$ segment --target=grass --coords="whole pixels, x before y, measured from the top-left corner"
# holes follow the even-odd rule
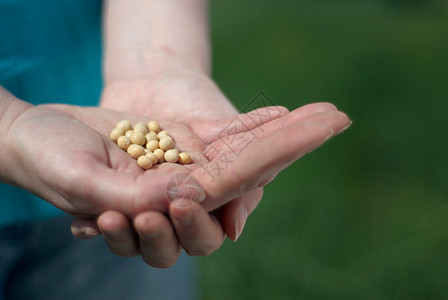
[[[273,101],[290,109],[315,101],[330,101],[349,114],[354,122],[351,129],[300,160],[279,175],[265,190],[263,201],[249,218],[244,233],[237,243],[227,241],[219,251],[201,260],[203,299],[435,299],[448,297],[448,193],[446,187],[448,180],[448,138],[445,132],[448,107],[448,7],[443,1],[372,1],[227,0],[211,2],[212,37],[214,50],[214,77],[228,97],[241,109],[261,90],[266,91]]]

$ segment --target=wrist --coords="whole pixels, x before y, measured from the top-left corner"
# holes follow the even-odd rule
[[[15,121],[26,111],[33,106],[29,103],[18,99],[2,87],[0,86],[0,159],[0,182],[13,183],[13,176],[12,172],[13,170],[11,161],[10,148],[11,150],[8,134]]]
[[[105,85],[102,95],[101,103],[101,107],[111,109],[128,112],[149,117],[180,121],[190,123],[194,120],[205,119],[212,120],[234,115],[238,114],[238,111],[221,91],[214,81],[208,76],[194,71],[183,69],[167,70],[154,74],[141,77],[136,76],[127,78],[117,79]]]
[[[207,0],[178,1],[174,0],[158,1],[154,0],[144,1],[105,1],[104,18],[104,82],[106,83],[117,78],[127,77],[133,74],[139,76],[158,73],[171,70],[186,69],[208,75],[210,71],[210,51],[208,25]]]
[[[142,78],[167,76],[165,74],[178,73],[190,74],[198,76],[210,77],[209,66],[201,66],[194,62],[185,59],[167,51],[159,50],[153,50],[142,53],[137,57],[133,56],[126,58],[126,54],[120,55],[120,61],[116,61],[113,57],[108,58],[103,71],[104,84],[107,85],[118,80],[129,80]],[[126,59],[127,63],[123,64],[123,59]]]

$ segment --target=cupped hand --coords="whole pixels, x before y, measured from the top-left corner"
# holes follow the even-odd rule
[[[240,234],[246,219],[261,199],[263,185],[270,181],[278,172],[299,157],[322,142],[322,133],[328,137],[336,133],[342,128],[338,122],[348,125],[346,116],[336,111],[335,107],[330,104],[320,103],[304,107],[291,113],[280,107],[270,107],[245,115],[237,115],[236,111],[219,91],[212,81],[202,76],[180,73],[149,81],[142,80],[120,81],[106,89],[103,100],[103,106],[117,107],[121,110],[134,111],[159,119],[164,116],[169,120],[179,120],[194,133],[195,139],[185,138],[185,144],[198,142],[202,150],[198,152],[195,146],[185,150],[193,152],[196,163],[188,169],[202,184],[209,197],[203,204],[208,210],[212,210],[227,202],[222,208],[209,215],[197,204],[186,207],[171,206],[170,214],[175,234],[169,225],[169,221],[163,214],[152,218],[153,222],[134,222],[135,227],[140,226],[137,231],[148,232],[161,227],[153,224],[165,225],[166,236],[177,234],[182,245],[189,254],[210,254],[222,244],[222,229],[234,240]],[[145,259],[142,243],[142,235],[138,236],[132,228],[132,222],[115,210],[102,215],[98,222],[106,240],[113,251],[118,254],[134,253],[141,251]],[[152,251],[146,251],[156,257],[147,259],[149,263],[178,252],[170,250],[176,248],[176,243],[169,243],[164,247],[153,247]],[[88,237],[85,228],[91,228],[95,231],[96,224],[92,221],[75,219],[73,229],[76,236]],[[277,149],[282,146],[286,151],[271,153],[272,145]],[[290,126],[288,134],[276,133]],[[288,136],[297,137],[297,142],[290,141]],[[208,226],[199,226],[206,221],[213,223]],[[185,217],[189,222],[178,222]],[[275,160],[265,159],[270,156]],[[219,221],[215,215],[220,214]],[[218,227],[220,219],[222,228]]]

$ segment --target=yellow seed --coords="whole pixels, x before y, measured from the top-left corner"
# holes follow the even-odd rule
[[[129,138],[125,136],[120,136],[117,141],[118,146],[122,149],[126,151],[131,144],[131,142]]]
[[[166,131],[160,131],[157,136],[158,136],[159,139],[163,139],[161,138],[168,136],[172,136]]]
[[[153,161],[153,163],[154,165],[158,163],[158,157],[152,152],[148,152],[150,153],[146,153],[146,156],[150,157]]]
[[[143,133],[139,131],[134,131],[131,136],[130,139],[130,141],[134,144],[140,145],[143,146],[145,144],[146,140],[146,139]]]
[[[118,122],[116,126],[118,128],[120,128],[125,132],[132,129],[132,125],[130,121],[126,120],[121,120],[123,121]]]
[[[154,140],[159,141],[158,136],[157,138],[157,133],[153,131],[150,131],[145,137],[147,142],[151,141],[149,140]]]
[[[149,133],[149,131],[148,127],[145,123],[141,122],[137,122],[139,123],[136,123],[134,127],[134,131],[139,131],[143,133],[145,135]]]
[[[179,158],[178,162],[181,164],[187,164],[191,163],[191,157],[187,152],[183,152],[179,154]]]
[[[145,155],[144,156],[140,156],[137,161],[138,165],[142,168],[146,170],[151,168],[153,165],[154,164],[152,159],[149,157]]]
[[[157,149],[159,148],[159,142],[155,140],[152,140],[148,142],[146,147],[147,149],[152,151],[153,152]]]
[[[165,162],[165,157],[164,159],[165,152],[163,150],[159,149],[156,149],[152,152],[156,155],[158,159],[158,163],[162,163]]]
[[[133,144],[128,147],[127,151],[130,155],[132,158],[137,159],[141,156],[145,155],[146,154],[145,150],[142,146],[134,144]]]
[[[174,140],[169,136],[165,136],[159,141],[159,145],[160,149],[164,150],[164,151],[172,149],[174,146]]]
[[[134,132],[131,128],[131,130],[126,131],[125,135],[126,137],[130,138],[133,132]]]
[[[172,149],[167,151],[166,152],[164,157],[166,161],[167,162],[174,163],[178,161],[179,157],[179,151],[176,149]]]
[[[153,132],[159,133],[161,129],[161,128],[158,122],[156,121],[151,121],[148,123],[148,127],[150,131],[155,131]]]
[[[120,128],[116,128],[112,130],[110,134],[110,138],[115,142],[117,141],[119,137],[124,135],[124,131]]]

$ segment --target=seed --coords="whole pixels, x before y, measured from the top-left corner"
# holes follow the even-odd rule
[[[174,146],[174,140],[169,136],[165,136],[159,141],[159,145],[160,149],[164,150],[164,151],[172,149]]]
[[[179,157],[179,151],[176,149],[172,149],[167,151],[166,152],[164,157],[167,162],[169,162],[174,163],[178,161]]]
[[[120,148],[127,151],[132,158],[137,159],[138,165],[144,169],[149,169],[156,164],[165,162],[184,164],[188,164],[192,162],[191,156],[186,152],[180,153],[179,149],[175,149],[175,141],[167,131],[161,130],[160,124],[156,121],[152,121],[147,124],[140,122],[136,123],[133,129],[131,122],[127,120],[121,120],[115,129],[110,132],[111,139],[115,141]]]
[[[151,150],[153,152],[157,149],[159,148],[159,142],[155,140],[150,140],[152,141],[148,141],[146,148],[149,150]]]
[[[142,146],[134,144],[133,144],[128,147],[127,151],[130,155],[132,157],[135,159],[137,159],[141,156],[142,156],[146,154],[145,150]]]
[[[191,157],[188,153],[184,152],[183,152],[179,154],[179,158],[178,162],[181,164],[187,164],[191,163]]]
[[[116,126],[118,128],[120,128],[125,132],[132,129],[132,125],[130,121],[126,120],[122,120],[118,122]]]
[[[158,157],[152,152],[148,152],[150,153],[146,153],[146,156],[150,157],[153,161],[153,163],[154,165],[158,163]]]
[[[125,135],[126,137],[130,138],[133,132],[134,132],[131,128],[131,130],[126,131]]]
[[[165,152],[163,150],[159,149],[156,149],[152,152],[156,155],[158,159],[158,163],[162,163],[165,162],[165,157],[164,159]]]
[[[143,146],[145,144],[146,140],[146,139],[143,133],[139,131],[134,131],[131,136],[130,139],[130,141],[134,144],[140,145]]]
[[[159,139],[161,139],[166,136],[172,136],[166,131],[160,131],[157,136],[158,136]]]
[[[126,151],[131,144],[131,141],[128,137],[124,136],[120,136],[117,141],[118,146],[122,149]]]
[[[148,127],[150,131],[155,131],[153,132],[159,133],[161,129],[161,128],[158,122],[156,121],[151,121],[148,123]]]
[[[110,134],[111,139],[115,142],[117,142],[117,141],[119,137],[124,135],[124,131],[120,128],[116,128],[112,130]]]
[[[139,123],[136,123],[134,127],[134,131],[139,131],[143,133],[145,135],[149,133],[149,131],[148,127],[145,123],[141,122],[137,122]]]
[[[142,168],[146,170],[151,168],[153,165],[154,164],[152,159],[149,157],[145,155],[144,156],[140,156],[137,161],[138,165]]]
[[[157,136],[157,133],[153,131],[150,131],[145,137],[147,142],[148,142],[152,140],[160,141],[159,140]]]

